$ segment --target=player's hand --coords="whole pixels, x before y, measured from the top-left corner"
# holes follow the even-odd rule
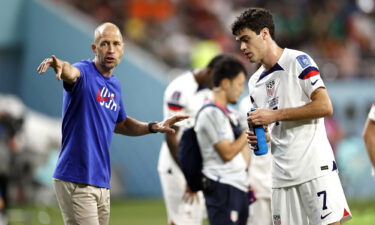
[[[170,117],[161,122],[157,123],[154,128],[155,131],[162,133],[170,133],[174,134],[175,133],[174,124],[181,121],[186,119],[190,117],[189,116],[183,115],[177,115]]]
[[[42,74],[46,72],[48,68],[48,67],[52,67],[54,70],[55,71],[57,80],[61,80],[61,76],[63,67],[63,61],[58,59],[56,56],[52,55],[51,58],[47,58],[43,60],[41,64],[38,66],[37,71],[40,74]]]
[[[184,194],[182,198],[183,202],[185,202],[189,204],[193,204],[196,200],[197,203],[199,203],[199,197],[197,193],[198,192],[192,192],[189,186],[187,184],[186,187]]]
[[[255,150],[257,148],[253,146],[257,146],[257,138],[254,132],[252,131],[248,131],[246,132],[247,136],[247,142],[248,140],[249,147],[251,150]]]
[[[268,109],[257,108],[256,110],[248,112],[248,116],[247,119],[248,123],[252,124],[253,125],[267,125],[277,121],[276,117],[277,115],[277,111]]]
[[[246,131],[247,136],[247,140],[249,145],[250,150],[255,150],[257,145],[257,138],[254,132],[250,130],[251,131]],[[266,137],[266,141],[269,142],[270,140],[270,135],[268,131],[268,126],[266,125],[264,126],[263,126],[265,131]]]

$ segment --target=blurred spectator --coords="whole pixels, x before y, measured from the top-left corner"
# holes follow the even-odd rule
[[[19,98],[13,95],[6,95],[0,94],[0,213],[0,225],[7,224],[6,217],[6,210],[11,202],[22,204],[37,200],[40,202],[43,197],[43,203],[50,202],[52,198],[48,198],[48,193],[52,193],[52,189],[48,186],[40,176],[35,175],[38,168],[42,167],[49,158],[51,150],[59,147],[61,140],[61,124],[60,119],[52,118],[28,109]],[[52,182],[51,175],[47,178]],[[39,189],[46,186],[47,188]],[[39,192],[43,192],[42,196]],[[48,171],[43,172],[48,174]]]
[[[275,14],[277,39],[282,47],[301,49],[307,51],[318,61],[329,62],[321,68],[328,72],[327,79],[351,79],[361,77],[375,77],[374,69],[365,69],[374,62],[375,48],[374,4],[370,5],[371,1],[333,0],[299,0],[280,1],[272,0],[254,1],[236,0],[232,1],[220,0],[132,0],[128,1],[120,0],[95,0],[91,1],[69,0],[54,0],[61,2],[66,2],[91,15],[100,22],[108,21],[113,22],[124,29],[127,38],[149,51],[171,66],[185,69],[194,66],[195,61],[190,59],[196,57],[195,46],[202,42],[209,41],[215,42],[222,51],[235,53],[239,50],[229,31],[228,21],[232,21],[236,11],[252,6],[265,7]]]

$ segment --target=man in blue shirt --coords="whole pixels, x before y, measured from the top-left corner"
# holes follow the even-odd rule
[[[121,60],[124,52],[124,41],[120,31],[116,25],[109,23],[104,23],[95,29],[94,42],[91,47],[95,57],[93,61],[84,60],[73,65],[54,56],[45,59],[36,70],[41,74],[46,72],[49,66],[53,68],[58,80],[63,80],[64,91],[63,106],[62,139],[62,148],[54,175],[54,182],[56,194],[65,224],[70,225],[82,224],[99,225],[107,225],[109,221],[109,213],[110,209],[109,198],[110,179],[111,173],[110,167],[109,148],[113,132],[131,136],[137,136],[159,132],[174,132],[172,125],[177,122],[187,118],[187,116],[173,116],[161,122],[144,123],[127,116],[122,100],[120,83],[112,73],[114,69]]]

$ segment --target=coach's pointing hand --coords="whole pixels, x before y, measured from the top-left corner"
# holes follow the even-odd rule
[[[186,119],[190,117],[189,116],[183,115],[176,115],[171,117],[170,117],[161,122],[157,123],[153,126],[153,130],[157,132],[164,133],[175,133],[175,129],[173,129],[173,125],[176,123]]]
[[[52,55],[52,56],[53,57],[44,59],[37,69],[38,73],[41,74],[45,73],[47,71],[48,67],[52,67],[54,70],[56,74],[56,78],[59,80],[61,80],[62,69],[63,67],[63,62],[56,57],[57,56]]]

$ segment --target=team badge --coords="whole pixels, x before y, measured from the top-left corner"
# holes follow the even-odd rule
[[[275,92],[276,81],[274,80],[270,80],[272,81],[268,81],[266,84],[266,88],[268,97],[270,97],[274,96]]]
[[[281,219],[280,215],[273,215],[273,225],[281,225]]]
[[[297,60],[303,69],[304,68],[308,66],[312,64],[311,63],[307,55],[299,55],[301,56],[297,56]]]

